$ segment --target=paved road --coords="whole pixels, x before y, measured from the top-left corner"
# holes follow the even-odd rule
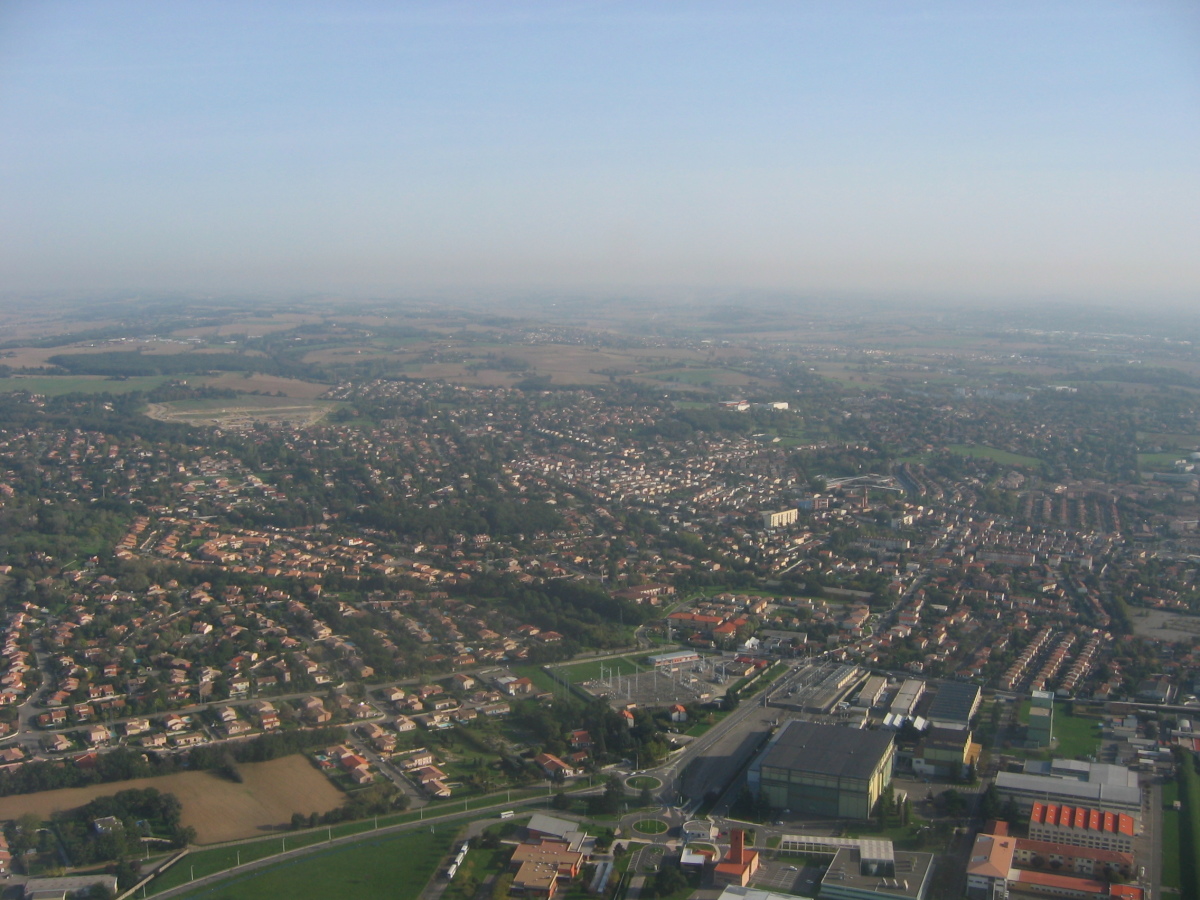
[[[677,753],[664,765],[648,771],[664,783],[659,795],[664,804],[674,805],[681,795],[691,800],[701,799],[711,790],[721,791],[768,734],[780,712],[763,706],[765,697],[756,696],[743,702],[721,722],[703,735],[690,742],[684,750]],[[780,681],[791,678],[795,671],[804,666],[803,660],[791,663],[791,672],[781,676]]]
[[[1138,854],[1137,864],[1145,870],[1145,878],[1137,881],[1148,889],[1147,898],[1157,898],[1162,896],[1161,878],[1162,860],[1162,794],[1160,780],[1156,778],[1149,784],[1144,786],[1142,818],[1143,826],[1142,845],[1147,851]]]

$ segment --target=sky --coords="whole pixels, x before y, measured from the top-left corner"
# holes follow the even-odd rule
[[[812,0],[760,2],[244,2],[4,0],[0,5],[0,293],[115,291],[256,292],[400,297],[418,291],[557,291],[763,290],[801,295],[1067,299],[1108,304],[1200,304],[1200,5],[1193,2]]]

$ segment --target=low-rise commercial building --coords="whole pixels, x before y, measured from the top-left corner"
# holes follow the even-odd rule
[[[822,879],[819,894],[821,900],[922,900],[926,897],[933,866],[933,854],[910,852],[891,852],[891,842],[877,842],[887,847],[887,854],[877,858],[870,858],[862,849],[846,848],[838,851]]]

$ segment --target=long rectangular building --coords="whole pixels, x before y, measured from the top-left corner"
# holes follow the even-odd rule
[[[1019,773],[1000,772],[995,779],[996,792],[1001,802],[1014,801],[1023,813],[1030,813],[1035,803],[1102,808],[1132,816],[1136,823],[1140,823],[1141,793],[1139,788],[1116,784],[1082,782],[1075,779]]]
[[[1127,813],[1083,807],[1034,802],[1029,821],[1029,839],[1128,853],[1132,853],[1136,827],[1135,818]]]
[[[918,702],[924,694],[925,687],[924,682],[918,679],[906,679],[893,699],[889,708],[889,712],[903,716],[911,716],[915,710]]]

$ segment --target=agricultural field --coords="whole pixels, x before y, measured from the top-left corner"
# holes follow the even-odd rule
[[[17,818],[30,811],[46,819],[52,812],[76,808],[99,796],[111,795],[121,790],[151,787],[176,796],[183,806],[181,825],[196,828],[198,843],[211,843],[261,835],[263,831],[288,827],[292,813],[326,812],[341,806],[345,797],[300,754],[267,762],[242,764],[239,768],[244,780],[239,784],[210,771],[184,773],[0,798],[0,820]]]
[[[257,392],[265,394],[281,394],[285,397],[303,400],[313,400],[320,397],[329,390],[329,385],[297,379],[259,373],[246,374],[233,372],[225,372],[219,374],[185,379],[188,383],[243,392]]]
[[[0,393],[25,391],[50,397],[74,393],[109,393],[115,395],[152,390],[171,380],[171,376],[147,376],[118,379],[102,376],[74,375],[35,375],[31,376],[13,376],[0,380]]]

